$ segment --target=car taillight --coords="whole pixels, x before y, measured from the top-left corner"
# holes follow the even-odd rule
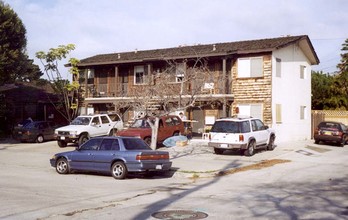
[[[169,159],[169,154],[163,154],[159,155],[155,154],[153,155],[138,155],[136,156],[136,160],[158,160]]]
[[[244,142],[244,137],[241,133],[239,136],[239,140],[240,142]]]
[[[26,131],[25,134],[29,136],[30,135],[30,131]]]
[[[315,134],[319,134],[319,129],[317,127],[314,131]]]

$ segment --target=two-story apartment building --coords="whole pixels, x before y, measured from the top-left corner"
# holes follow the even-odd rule
[[[98,55],[81,60],[78,66],[81,71],[80,82],[84,98],[81,110],[81,114],[109,111],[122,111],[125,120],[131,119],[136,114],[125,106],[119,108],[119,103],[135,101],[134,92],[138,86],[149,86],[154,85],[155,81],[148,82],[146,78],[155,76],[167,69],[169,63],[175,63],[173,86],[182,86],[182,79],[188,70],[196,64],[195,60],[203,60],[214,78],[205,84],[201,89],[209,91],[195,95],[195,100],[198,104],[187,109],[186,114],[189,118],[197,121],[193,126],[193,132],[201,132],[218,118],[237,114],[254,116],[260,118],[268,125],[276,129],[278,141],[310,139],[311,135],[311,65],[319,64],[319,60],[308,36],[291,36],[267,39],[177,47],[172,48],[125,52]],[[192,81],[185,85],[184,93],[190,93]]]

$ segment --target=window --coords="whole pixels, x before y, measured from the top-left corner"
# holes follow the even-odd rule
[[[258,120],[252,120],[251,123],[253,132],[254,131],[266,130],[265,129],[265,127],[262,121]]]
[[[250,116],[261,119],[262,121],[263,117],[263,111],[262,113],[263,108],[262,104],[241,104],[239,105],[238,106],[239,110],[239,114],[241,115]]]
[[[261,57],[254,57],[250,58],[239,58],[238,61],[238,77],[242,78],[253,77],[262,77],[263,75],[263,58]]]
[[[119,150],[119,144],[118,140],[110,139],[104,139],[101,145],[100,150],[117,151]]]
[[[185,67],[185,63],[177,63],[176,66],[176,73],[175,71],[176,78],[176,82],[182,82],[184,80],[185,72],[186,72],[185,69],[186,69]]]
[[[99,125],[100,124],[99,117],[94,117],[92,120],[92,124],[97,125]]]
[[[99,146],[102,140],[103,139],[97,138],[95,139],[91,139],[81,146],[79,150],[96,150]]]
[[[302,120],[306,119],[307,111],[306,106],[301,106],[300,109],[300,119]]]
[[[277,58],[276,59],[276,77],[279,77],[280,79],[281,75],[281,59]]]
[[[87,83],[89,84],[93,84],[94,82],[94,69],[88,69],[87,72]]]
[[[281,109],[282,105],[280,104],[276,104],[276,123],[282,123],[282,107]]]
[[[306,79],[306,66],[301,65],[300,68],[300,79]]]
[[[102,124],[108,124],[109,122],[108,118],[105,116],[101,116]]]
[[[145,79],[146,75],[144,66],[135,66],[134,69],[134,77],[135,79],[134,84],[144,84],[146,82]]]

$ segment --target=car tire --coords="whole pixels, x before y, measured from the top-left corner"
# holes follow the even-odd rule
[[[149,144],[147,145],[150,146],[151,144],[151,137],[145,137],[144,139],[145,143]]]
[[[223,149],[215,148],[214,149],[214,153],[218,155],[223,154],[224,150]]]
[[[78,145],[80,146],[84,143],[89,140],[88,135],[86,134],[81,134],[80,138],[79,136]]]
[[[111,129],[109,133],[109,136],[113,136],[117,133],[117,129]]]
[[[111,168],[111,172],[112,176],[116,179],[125,179],[128,173],[128,172],[127,168],[123,162],[119,161],[118,161],[114,163],[113,164]]]
[[[57,160],[56,165],[56,169],[57,173],[62,174],[67,174],[71,171],[68,170],[70,169],[69,166],[68,162],[65,158],[61,158]]]
[[[44,142],[44,138],[43,135],[38,135],[36,138],[35,142],[38,143],[43,143]]]
[[[316,141],[313,143],[318,144],[321,142],[319,140],[314,140]]]
[[[59,147],[62,148],[66,147],[67,145],[68,144],[64,141],[61,140],[57,141]]]
[[[255,152],[255,148],[256,142],[253,140],[249,142],[248,147],[244,152],[245,156],[253,156]]]
[[[275,146],[274,141],[275,143],[275,136],[273,135],[271,135],[269,141],[268,145],[267,146],[267,150],[271,151],[274,150]]]

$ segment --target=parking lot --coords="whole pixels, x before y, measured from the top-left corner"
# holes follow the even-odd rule
[[[134,175],[124,180],[116,180],[110,176],[88,173],[78,173],[67,175],[59,175],[49,164],[50,157],[55,153],[74,149],[75,147],[59,148],[54,141],[40,144],[28,143],[2,142],[0,148],[1,177],[0,182],[1,193],[0,208],[0,218],[7,219],[146,219],[156,219],[154,213],[163,211],[180,210],[198,211],[206,214],[206,219],[243,219],[247,218],[262,219],[348,219],[348,146],[343,147],[313,144],[312,140],[289,143],[279,143],[274,151],[260,151],[252,157],[241,156],[238,152],[227,152],[223,155],[215,155],[207,146],[207,141],[193,140],[189,145],[182,147],[163,148],[169,151],[173,162],[173,170],[169,175],[149,177]]]

